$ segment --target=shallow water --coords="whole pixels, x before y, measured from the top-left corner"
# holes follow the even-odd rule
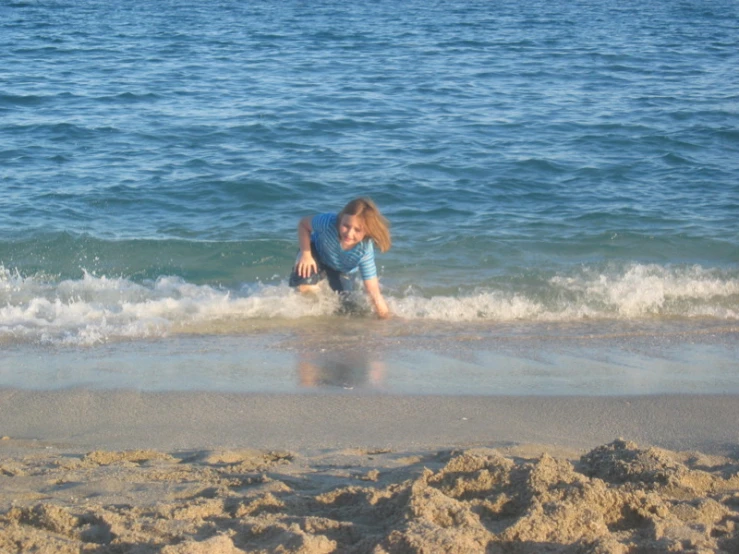
[[[281,393],[516,395],[596,396],[662,394],[739,394],[739,330],[717,329],[704,335],[677,333],[671,335],[628,332],[598,336],[581,335],[574,328],[569,334],[556,336],[541,328],[538,336],[528,328],[520,333],[494,337],[470,328],[451,339],[445,332],[420,338],[419,334],[385,328],[359,333],[350,326],[331,330],[334,324],[328,321],[306,333],[301,326],[290,332],[256,334],[179,336],[85,347],[20,344],[6,349],[0,363],[0,387],[31,389],[62,389],[76,387],[154,391],[193,390],[248,393]]]

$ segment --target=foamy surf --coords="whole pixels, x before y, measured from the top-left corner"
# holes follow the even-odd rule
[[[138,282],[124,277],[115,278],[84,273],[80,279],[58,280],[43,274],[24,276],[19,272],[0,268],[0,340],[6,343],[21,342],[67,345],[91,345],[111,340],[153,338],[181,334],[247,333],[268,327],[270,331],[292,328],[307,318],[331,318],[341,311],[341,301],[327,289],[312,295],[300,295],[285,284],[248,284],[236,289],[190,283],[177,276],[163,276],[155,280]],[[454,323],[495,323],[621,321],[698,318],[732,323],[739,321],[739,276],[733,271],[696,266],[668,267],[652,264],[631,264],[620,268],[583,268],[579,271],[518,284],[511,282],[499,288],[488,286],[440,294],[426,292],[420,287],[406,287],[402,290],[385,289],[393,314],[403,320],[447,324],[447,332],[454,333]],[[355,314],[363,317],[369,314],[368,304],[360,294],[354,300],[359,309]]]

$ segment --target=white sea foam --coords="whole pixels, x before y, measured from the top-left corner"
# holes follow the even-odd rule
[[[556,277],[551,280],[552,285],[574,294],[579,303],[592,307],[596,313],[625,318],[635,318],[649,316],[702,316],[732,319],[737,319],[739,306],[739,279],[724,272],[695,266],[680,268],[665,267],[654,264],[633,264],[620,271],[601,272],[585,271],[580,275],[572,277]]]
[[[459,322],[480,320],[505,321],[533,320],[538,321],[576,321],[586,319],[632,319],[656,317],[707,317],[731,320],[739,319],[739,278],[717,270],[710,270],[695,266],[684,268],[669,268],[657,265],[633,264],[624,268],[614,268],[607,270],[584,269],[577,274],[551,277],[545,286],[521,286],[519,291],[480,290],[460,296],[435,296],[428,298],[412,293],[390,302],[396,314],[411,319],[431,319]]]
[[[29,341],[54,344],[90,345],[117,339],[159,337],[182,333],[247,332],[259,322],[272,321],[271,329],[290,320],[330,316],[341,306],[338,299],[328,291],[308,296],[298,294],[286,285],[248,285],[239,290],[228,290],[215,286],[189,283],[178,277],[164,276],[156,280],[138,283],[128,279],[96,276],[86,273],[78,280],[56,280],[45,275],[24,276],[0,267],[0,342]],[[583,269],[579,273],[552,277],[544,285],[508,287],[504,290],[478,289],[467,294],[423,295],[412,289],[402,293],[386,291],[391,310],[400,318],[446,322],[579,321],[592,319],[689,318],[697,317],[739,321],[739,277],[729,272],[695,266],[674,268],[652,265],[634,264],[626,267],[606,270]]]

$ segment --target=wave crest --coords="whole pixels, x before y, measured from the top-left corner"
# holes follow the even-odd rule
[[[272,331],[302,318],[332,316],[341,306],[339,299],[328,291],[309,296],[300,295],[283,283],[278,285],[250,284],[237,289],[193,284],[173,275],[139,283],[126,278],[112,278],[85,273],[81,279],[56,280],[46,275],[23,276],[0,266],[0,341],[80,345],[90,345],[116,339],[133,339],[192,333],[248,333],[267,327]],[[574,322],[592,319],[633,320],[648,318],[708,318],[733,321],[739,320],[739,277],[736,272],[698,266],[668,267],[651,264],[632,264],[621,268],[582,268],[579,272],[520,283],[509,282],[497,287],[480,287],[465,293],[428,295],[411,286],[402,293],[386,289],[390,309],[401,319],[449,322]],[[355,299],[366,308],[366,300],[359,296]]]

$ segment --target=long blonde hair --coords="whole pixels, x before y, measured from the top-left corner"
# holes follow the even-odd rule
[[[380,212],[376,205],[370,198],[364,197],[360,197],[351,201],[338,213],[337,224],[341,222],[343,215],[357,216],[361,218],[364,225],[366,236],[370,238],[380,250],[381,252],[385,252],[390,249],[392,244],[388,221]]]

